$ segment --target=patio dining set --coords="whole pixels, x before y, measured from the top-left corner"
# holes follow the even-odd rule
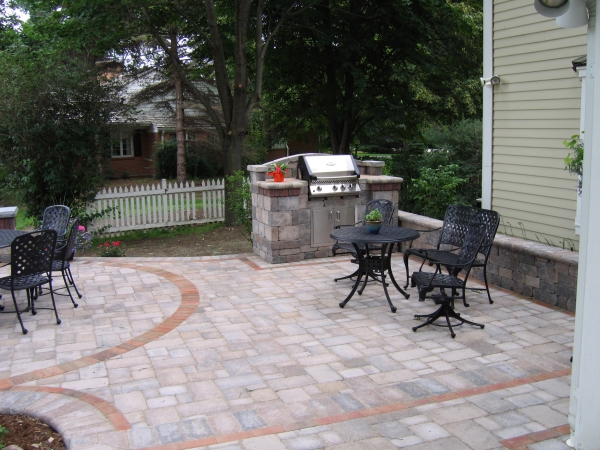
[[[32,232],[28,232],[13,230],[0,230],[0,248],[10,247],[10,275],[0,278],[0,289],[10,291],[14,306],[14,310],[6,311],[4,305],[0,305],[0,313],[16,313],[23,334],[27,334],[28,330],[24,326],[21,314],[30,311],[34,316],[39,309],[50,309],[54,311],[57,324],[61,323],[56,306],[54,294],[69,296],[74,307],[78,306],[71,291],[71,286],[80,299],[82,296],[75,283],[70,267],[70,261],[74,253],[80,221],[79,216],[71,221],[71,210],[65,205],[53,205],[45,209],[41,226]],[[36,306],[36,302],[43,295],[50,295],[52,307],[42,307]],[[61,272],[65,286],[53,286],[52,272]],[[27,300],[26,305],[20,307],[16,293],[25,290]],[[59,292],[65,288],[67,293]],[[42,287],[48,285],[47,290]]]
[[[466,319],[455,309],[455,300],[462,300],[464,306],[468,307],[465,294],[466,290],[479,288],[466,287],[472,267],[481,267],[489,303],[493,303],[488,286],[486,266],[499,223],[499,214],[494,211],[457,205],[447,207],[442,229],[423,231],[391,226],[394,204],[387,200],[373,200],[366,205],[366,213],[378,208],[382,214],[384,224],[378,233],[371,233],[367,226],[336,227],[330,235],[334,239],[333,254],[343,252],[352,254],[354,263],[359,267],[354,273],[334,280],[353,279],[354,283],[348,297],[338,305],[343,309],[355,293],[362,294],[368,282],[377,282],[383,286],[385,296],[392,312],[398,311],[390,299],[388,278],[405,299],[410,297],[398,284],[393,274],[391,262],[394,246],[403,242],[412,242],[424,232],[441,231],[435,248],[409,248],[403,253],[407,279],[405,289],[410,284],[417,289],[420,302],[430,298],[438,307],[432,314],[416,314],[414,319],[426,319],[424,323],[413,327],[413,332],[428,325],[447,327],[453,339],[456,335],[452,328],[466,323],[481,328],[485,326]],[[421,259],[421,267],[409,277],[408,260],[410,256]],[[425,263],[435,268],[433,272],[423,270]],[[445,323],[438,323],[437,319],[445,319]],[[364,221],[354,225],[366,225]]]

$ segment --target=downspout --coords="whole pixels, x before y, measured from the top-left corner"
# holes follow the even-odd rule
[[[493,127],[493,84],[486,84],[483,88],[483,131],[482,154],[482,197],[481,206],[485,209],[492,209],[492,149]],[[493,74],[493,0],[484,0],[483,10],[484,14],[483,23],[483,78],[491,78]]]

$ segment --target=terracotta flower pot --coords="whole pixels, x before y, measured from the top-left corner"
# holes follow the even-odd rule
[[[268,175],[272,175],[275,182],[283,182],[284,180],[284,176],[285,176],[284,172],[279,173],[275,172],[269,172]]]

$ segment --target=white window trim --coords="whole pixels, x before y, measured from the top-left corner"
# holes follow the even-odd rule
[[[112,139],[113,143],[111,146],[111,158],[115,159],[124,158],[134,158],[134,148],[133,131],[119,131],[114,133],[114,138]],[[123,148],[122,144],[124,139],[129,139],[129,148],[130,154],[123,155]],[[114,141],[118,139],[119,150],[120,154],[118,155],[112,154],[115,149]]]

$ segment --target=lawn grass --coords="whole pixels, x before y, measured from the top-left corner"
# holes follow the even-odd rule
[[[105,242],[121,241],[125,242],[130,241],[135,241],[153,239],[170,238],[180,236],[187,236],[197,234],[206,234],[224,225],[220,222],[213,223],[198,225],[187,225],[165,228],[158,228],[154,229],[129,231],[115,237],[94,237],[91,245],[96,246]]]

